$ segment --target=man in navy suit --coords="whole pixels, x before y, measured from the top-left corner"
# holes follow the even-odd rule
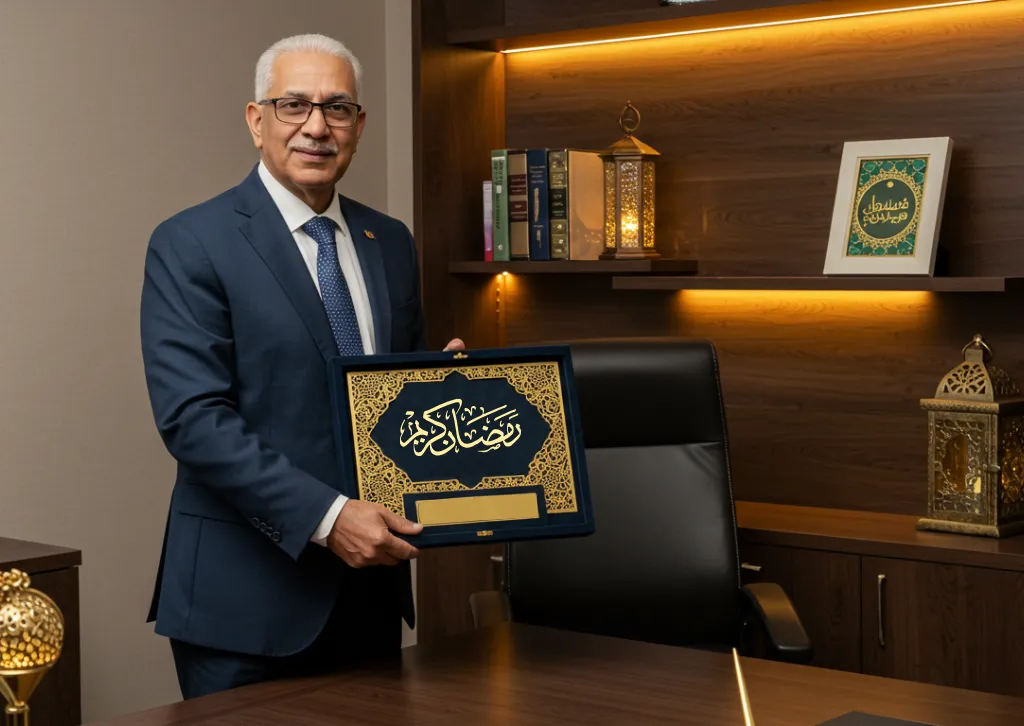
[[[169,637],[183,697],[189,698],[269,679],[324,673],[397,654],[401,644],[401,619],[414,624],[409,562],[418,552],[394,533],[415,534],[421,527],[377,505],[341,496],[329,411],[326,360],[335,355],[381,354],[424,350],[418,264],[413,240],[405,224],[338,194],[334,187],[348,167],[367,118],[359,102],[362,70],[358,61],[341,43],[318,34],[286,38],[267,50],[256,65],[256,100],[246,106],[247,123],[261,160],[241,184],[158,225],[147,249],[141,307],[141,337],[147,382],[157,428],[178,465],[150,616],[157,633]],[[446,349],[462,349],[457,338]]]

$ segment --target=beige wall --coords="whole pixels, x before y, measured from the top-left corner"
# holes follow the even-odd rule
[[[152,587],[174,467],[156,435],[147,401],[139,348],[138,311],[143,259],[148,236],[158,221],[241,181],[257,158],[243,120],[244,103],[251,98],[254,61],[267,45],[286,34],[319,31],[345,40],[366,66],[363,100],[370,118],[359,151],[341,187],[347,194],[411,222],[412,203],[409,38],[410,0],[307,0],[301,7],[278,0],[7,0],[0,1],[0,155],[0,316],[4,330],[0,362],[0,535],[82,548],[85,557],[81,573],[84,718],[89,721],[179,699],[168,647],[144,621]],[[403,117],[391,120],[389,104]]]

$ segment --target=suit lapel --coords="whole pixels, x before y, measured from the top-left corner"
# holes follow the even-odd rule
[[[281,215],[259,178],[255,168],[239,188],[238,202],[235,209],[247,218],[240,225],[241,231],[274,275],[306,326],[325,360],[338,355],[337,348],[324,306],[296,244]]]
[[[375,353],[386,354],[391,352],[391,305],[385,270],[383,255],[378,241],[379,232],[360,206],[343,196],[339,195],[341,210],[344,217],[358,257],[371,306],[374,325]]]

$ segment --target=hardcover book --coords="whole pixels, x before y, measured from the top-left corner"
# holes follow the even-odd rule
[[[484,181],[482,185],[483,197],[483,220],[484,242],[484,261],[493,261],[493,183],[490,181]]]
[[[549,152],[550,215],[551,234],[550,241],[552,259],[597,260],[604,250],[604,167],[599,152],[573,149],[560,149]]]
[[[525,151],[517,151],[509,150],[508,155],[508,186],[509,242],[510,258],[520,260],[529,259],[530,245],[530,221],[529,214],[527,157]]]
[[[492,184],[493,236],[493,261],[508,261],[510,257],[509,251],[508,208],[508,151],[504,149],[499,149],[491,151]]]
[[[352,498],[375,502],[425,527],[419,535],[402,537],[418,547],[582,535],[595,531],[570,352],[566,345],[525,348],[333,358],[329,363],[329,380],[342,492]]]
[[[549,251],[550,259],[569,259],[568,208],[567,204],[568,192],[567,150],[553,150],[548,152],[549,176],[549,218],[550,222]]]
[[[529,206],[530,242],[529,256],[531,260],[551,260],[549,236],[550,231],[549,208],[548,159],[547,149],[530,149],[527,153]]]

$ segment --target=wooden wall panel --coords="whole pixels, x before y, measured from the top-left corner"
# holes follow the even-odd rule
[[[451,311],[458,305],[448,273],[449,259],[470,259],[482,250],[482,180],[490,177],[490,150],[504,146],[504,63],[502,57],[491,52],[447,46],[444,42],[446,27],[446,0],[421,0],[414,4],[415,65],[413,74],[414,96],[414,146],[416,151],[415,234],[421,258],[422,294],[430,344],[439,348],[449,341],[452,327]]]
[[[658,7],[658,0],[505,0],[505,11],[507,23],[512,24],[534,22],[541,18],[548,19],[577,17],[592,14],[601,14],[642,10]]]
[[[759,291],[614,292],[600,279],[553,284],[543,279],[517,276],[508,302],[506,331],[508,344],[614,336],[681,335],[713,340],[718,350],[730,437],[736,497],[745,500],[923,515],[926,501],[926,418],[918,399],[933,395],[941,376],[961,359],[961,348],[980,331],[995,349],[996,362],[1024,385],[1024,326],[1019,325],[1017,312],[1024,302],[1018,294],[970,294]]]
[[[505,24],[505,0],[444,0],[444,12],[440,17],[445,23],[447,30],[455,30],[469,28],[501,25]],[[434,6],[433,12],[437,15],[440,11]]]
[[[850,140],[948,135],[954,138],[954,161],[943,236],[945,245],[960,253],[952,257],[953,274],[1024,274],[1024,253],[1014,253],[1024,239],[1024,200],[1016,190],[1024,186],[1024,119],[1017,110],[1024,106],[1024,6],[1020,0],[987,5],[617,45],[511,55],[507,59],[507,136],[509,145],[602,148],[618,138],[617,115],[627,99],[643,113],[640,137],[663,153],[658,166],[659,249],[666,255],[700,258],[705,274],[821,274],[843,142]],[[988,241],[998,242],[999,255],[977,250]]]
[[[512,55],[506,61],[508,145],[600,148],[615,140],[620,106],[630,99],[644,115],[639,137],[663,153],[658,166],[658,238],[663,254],[698,258],[702,274],[821,275],[843,141],[950,134],[955,142],[942,236],[953,274],[1024,275],[1024,88],[1024,0],[987,5],[627,44]],[[506,313],[508,343],[608,335],[680,334],[711,339],[719,349],[738,497],[762,501],[919,514],[925,510],[925,419],[917,400],[929,395],[975,332],[983,333],[996,350],[997,362],[1024,382],[1024,335],[1017,319],[1022,300],[1015,294],[700,292],[674,293],[611,291],[603,279],[559,281],[519,276]]]

